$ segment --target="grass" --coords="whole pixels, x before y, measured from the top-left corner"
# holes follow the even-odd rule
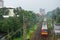
[[[27,39],[31,39],[30,38],[33,32],[37,29],[37,25],[35,25],[31,28],[30,28],[29,32],[27,34]],[[22,36],[18,38],[14,38],[13,40],[23,40],[23,36]]]
[[[37,24],[35,25],[31,28],[30,29],[28,33],[27,34],[27,39],[30,39],[32,34],[33,34],[36,29],[37,29],[38,25]],[[39,22],[43,21],[42,20],[41,18]]]
[[[49,30],[52,30],[52,20],[50,19],[51,20],[47,19],[48,27]]]
[[[34,25],[34,27],[30,29],[28,33],[27,34],[27,39],[31,39],[30,38],[33,33],[37,28],[37,25]]]
[[[23,40],[23,37],[22,36],[18,38],[14,38],[13,40]]]
[[[30,28],[29,32],[27,34],[27,39],[31,39],[30,38],[33,33],[37,28],[38,27],[36,23],[32,28]],[[23,40],[23,36],[22,36],[18,38],[14,38],[14,40]],[[43,19],[40,19],[40,23],[42,20]]]
[[[50,40],[57,40],[57,36],[55,35],[53,38],[53,33],[51,33],[53,29],[52,20],[50,19],[47,20],[48,25],[49,35]],[[54,39],[54,37],[55,37],[55,38]]]

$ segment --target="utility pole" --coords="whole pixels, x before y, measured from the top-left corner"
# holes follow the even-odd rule
[[[54,27],[54,18],[52,16],[52,29],[53,27],[52,31],[53,33]],[[54,32],[53,34],[53,40],[54,40]]]
[[[24,15],[24,12],[23,15],[23,40],[26,40],[26,32],[27,30],[26,31],[27,24],[25,19],[26,19]]]

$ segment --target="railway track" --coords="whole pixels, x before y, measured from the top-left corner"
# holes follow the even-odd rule
[[[60,40],[60,38],[56,39],[59,40]]]
[[[60,34],[57,39],[58,40],[60,40]]]
[[[43,20],[39,25],[38,27],[31,37],[30,40],[48,40],[49,38],[50,37],[42,38],[41,33],[42,26],[43,22]],[[48,24],[44,25],[43,26],[48,26],[46,25]],[[42,28],[46,28],[48,27],[44,27]],[[45,20],[45,19],[44,18],[44,20]],[[45,21],[45,23],[46,23],[46,22]]]
[[[57,37],[53,36],[54,35],[52,31],[54,30],[49,30],[48,28],[48,36],[43,38],[42,38],[41,34],[42,22],[40,26],[39,24],[39,26],[36,31],[35,31],[31,37],[31,39],[29,40],[60,40],[60,35],[59,37],[55,36]],[[47,23],[47,25],[48,25],[48,24]],[[55,37],[55,38],[54,39],[54,37]]]
[[[32,35],[30,39],[31,40],[40,40],[41,39],[40,36],[41,38],[40,33],[41,29],[40,31],[42,24],[43,23],[38,23],[38,27],[34,33]]]

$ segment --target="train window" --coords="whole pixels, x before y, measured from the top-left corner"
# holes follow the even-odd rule
[[[45,21],[44,20],[43,25],[46,25],[48,23]]]

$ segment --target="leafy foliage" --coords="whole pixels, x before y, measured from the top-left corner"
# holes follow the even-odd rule
[[[47,15],[51,17],[49,18],[53,18],[56,22],[56,23],[60,23],[59,19],[60,21],[60,8],[58,7],[49,13],[47,13],[52,15]]]
[[[8,33],[9,32],[10,34],[11,31],[15,31],[20,28],[22,30],[15,35],[13,36],[16,37],[21,37],[23,34],[23,22],[26,22],[27,24],[27,33],[31,27],[32,28],[39,20],[38,21],[38,17],[34,12],[25,10],[20,7],[18,7],[14,9],[15,16],[13,17],[5,18],[7,19],[3,18],[0,22],[0,30],[5,32]],[[1,10],[0,8],[1,12],[0,10],[0,15],[5,15],[9,13],[8,10],[9,9],[3,8]],[[19,15],[18,17],[16,16]],[[23,17],[24,17],[24,18],[23,19]]]
[[[4,8],[0,8],[0,15],[8,15],[9,11],[5,6]]]

